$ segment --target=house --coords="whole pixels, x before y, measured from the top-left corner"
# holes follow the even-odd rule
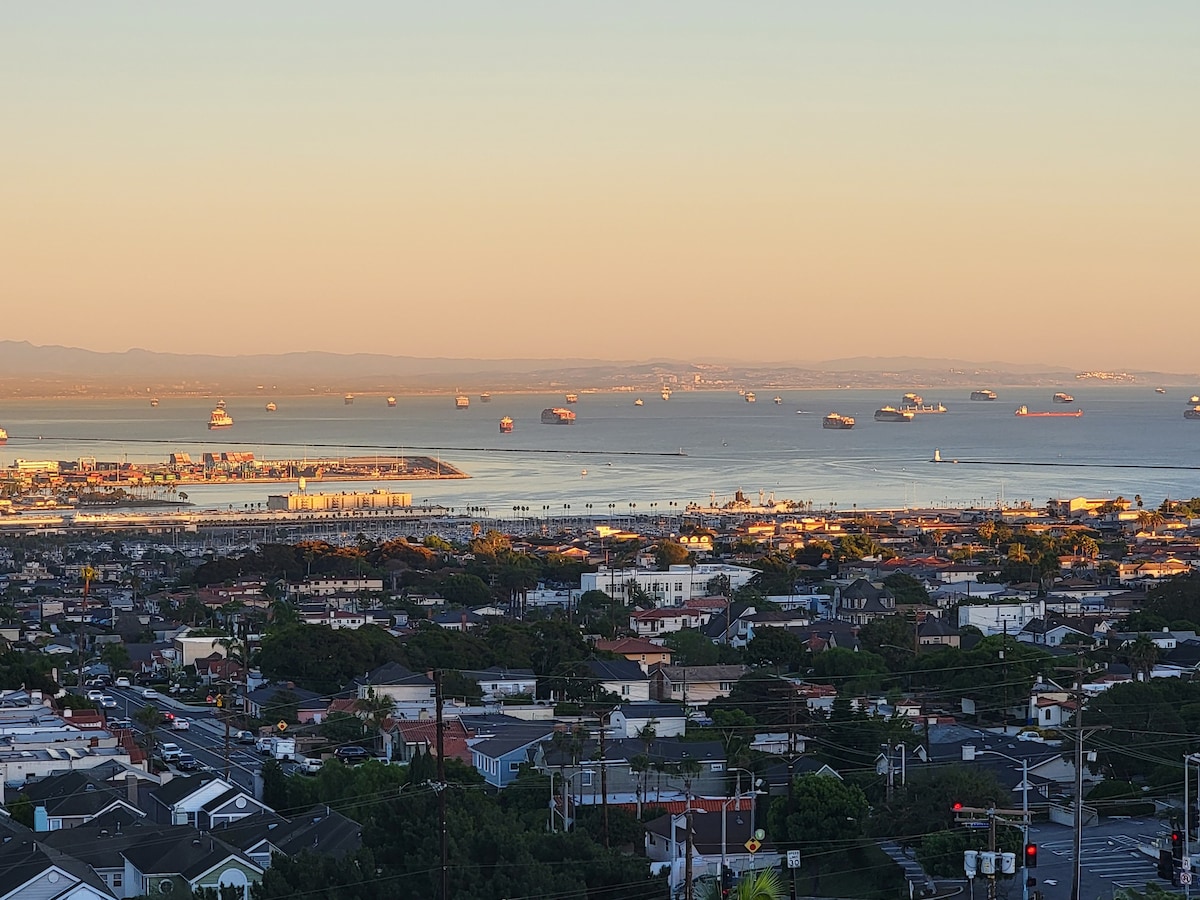
[[[919,647],[960,647],[960,632],[940,615],[927,614],[917,627],[917,639]]]
[[[484,670],[466,670],[462,672],[463,677],[477,683],[485,701],[492,701],[507,697],[522,695],[532,696],[536,694],[537,686],[537,676],[530,669],[508,669],[501,667],[492,667]]]
[[[1093,640],[1092,635],[1064,623],[1058,623],[1051,619],[1036,618],[1029,621],[1017,635],[1017,639],[1022,642],[1041,646],[1054,647],[1060,646],[1066,641],[1070,643],[1082,643],[1091,644]]]
[[[489,737],[477,738],[470,746],[473,766],[484,778],[487,783],[497,788],[503,788],[514,782],[522,765],[529,761],[529,749],[550,737],[554,730],[554,725],[546,723],[530,723],[521,721],[507,725]]]
[[[836,588],[834,601],[838,619],[861,626],[877,619],[892,615],[896,612],[895,598],[890,589],[876,585],[864,578],[858,578],[847,586]]]
[[[663,607],[649,610],[638,610],[631,613],[629,619],[629,629],[641,638],[668,634],[686,629],[697,628],[704,624],[709,617],[705,612],[687,607]]]
[[[423,673],[416,673],[395,662],[381,665],[356,681],[358,699],[365,699],[371,691],[377,696],[390,697],[397,704],[429,704],[435,697],[435,686],[433,680]]]
[[[142,806],[153,822],[170,825],[189,825],[206,831],[220,824],[226,824],[269,809],[243,789],[221,778],[208,774],[186,776],[178,776],[146,793]]]
[[[116,893],[93,871],[85,864],[66,854],[47,846],[26,830],[22,836],[15,837],[7,832],[16,823],[6,823],[4,842],[0,847],[0,900],[22,900],[29,897],[38,900],[112,900],[126,895]]]
[[[436,756],[438,748],[436,722],[432,720],[415,720],[393,719],[386,723],[383,730],[390,747],[390,760],[399,763],[409,763],[419,754]],[[447,758],[455,758],[469,765],[474,764],[469,742],[475,735],[459,718],[452,718],[443,722],[442,745]]]
[[[254,717],[274,722],[295,706],[298,720],[302,723],[320,723],[329,708],[330,698],[308,690],[297,688],[291,681],[284,684],[274,684],[258,688],[248,693],[245,698],[247,712]]]
[[[702,706],[714,699],[728,696],[734,684],[750,670],[744,665],[676,666],[658,664],[651,669],[651,694],[657,701],[678,701],[690,707]]]
[[[670,664],[673,652],[668,648],[641,637],[628,637],[615,640],[597,640],[594,645],[596,650],[609,652],[639,664],[644,671],[648,672],[651,666],[657,663]]]
[[[1174,557],[1161,561],[1133,561],[1120,563],[1118,569],[1118,578],[1123,583],[1145,580],[1159,580],[1189,573],[1193,568],[1187,563]]]
[[[238,849],[259,866],[264,869],[270,866],[273,855],[278,853],[290,857],[305,851],[317,851],[323,856],[339,859],[358,850],[362,843],[360,824],[325,805],[319,805],[291,821],[273,813],[254,816],[214,829],[212,833],[225,843]]]
[[[431,620],[435,625],[451,631],[466,632],[478,629],[487,623],[488,619],[470,610],[454,610],[436,614]]]
[[[681,736],[686,732],[687,714],[682,706],[666,703],[647,702],[623,704],[610,714],[609,723],[616,737],[635,738],[646,729],[652,729],[656,736],[664,738]]]
[[[626,660],[607,661],[589,660],[584,665],[590,676],[599,682],[599,688],[603,691],[617,695],[623,701],[647,701],[651,700],[649,678],[637,663]]]
[[[107,781],[99,770],[76,770],[72,769],[24,783],[6,799],[6,806],[24,800],[32,804],[34,812],[34,828],[36,832],[54,831],[76,827],[114,810],[121,810],[139,818],[146,814],[138,807],[138,776],[128,774],[128,786],[119,787]]]
[[[779,853],[769,838],[761,842],[760,848],[753,855],[745,846],[757,828],[750,809],[731,809],[718,811],[691,811],[692,878],[704,875],[719,876],[722,861],[738,875],[756,869],[775,867],[779,864]],[[652,866],[656,863],[669,865],[672,886],[682,885],[688,834],[689,815],[682,812],[663,815],[646,823],[645,849]]]

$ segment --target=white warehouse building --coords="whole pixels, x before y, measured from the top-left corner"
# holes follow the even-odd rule
[[[719,563],[707,563],[694,566],[685,564],[673,565],[666,571],[643,569],[611,569],[602,566],[596,573],[584,573],[581,577],[581,594],[591,590],[602,591],[621,603],[628,603],[628,584],[632,582],[655,599],[657,606],[679,605],[694,598],[712,596],[709,586],[712,579],[722,576],[728,577],[730,590],[734,591],[744,586],[759,572],[755,569]]]

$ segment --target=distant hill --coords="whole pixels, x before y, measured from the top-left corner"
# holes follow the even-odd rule
[[[774,390],[839,387],[934,387],[958,385],[1059,384],[1074,378],[1075,371],[1062,367],[915,357],[855,357],[811,363],[719,360],[695,361],[671,360],[628,361],[581,358],[545,359],[510,359],[432,358],[379,354],[342,354],[317,351],[237,356],[165,353],[138,349],[121,352],[100,352],[64,346],[39,346],[27,342],[0,341],[0,397],[163,395],[238,395],[264,389],[280,396],[313,393],[425,393],[455,391],[657,390],[663,383],[681,388]],[[1191,385],[1195,378],[1146,372],[1133,379],[1136,383]]]

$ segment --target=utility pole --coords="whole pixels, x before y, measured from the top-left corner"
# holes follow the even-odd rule
[[[599,735],[600,769],[602,816],[602,836],[604,847],[609,849],[609,819],[607,781],[606,750],[606,730],[608,714],[602,712],[599,717],[600,726]]]
[[[1075,670],[1076,682],[1072,695],[1076,703],[1075,718],[1075,809],[1073,843],[1073,879],[1070,900],[1080,900],[1081,876],[1081,852],[1083,821],[1083,764],[1084,760],[1083,743],[1086,737],[1109,726],[1092,727],[1085,735],[1082,712],[1086,695],[1083,689],[1083,651],[1081,647],[1077,656],[1077,665]]]
[[[694,900],[693,871],[692,857],[693,853],[693,816],[690,790],[687,794],[687,805],[685,820],[685,900]]]
[[[224,694],[217,697],[218,704],[222,709],[222,717],[224,720],[224,746],[223,750],[224,768],[224,778],[228,781],[230,777],[231,768],[230,755],[230,712],[224,699]]]
[[[449,900],[448,883],[448,839],[446,801],[447,787],[445,773],[442,674],[441,670],[434,671],[435,690],[437,766],[438,784],[436,788],[438,794],[440,838],[440,900]]]

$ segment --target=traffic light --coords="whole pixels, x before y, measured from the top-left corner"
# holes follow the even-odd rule
[[[1182,860],[1183,852],[1183,839],[1182,832],[1174,829],[1171,833],[1171,843],[1172,857],[1177,860]]]
[[[952,804],[952,811],[958,812],[962,811],[963,807],[963,803],[958,801],[957,801]]]
[[[1024,864],[1027,869],[1037,868],[1037,847],[1036,843],[1030,842],[1025,844],[1024,851]]]
[[[722,895],[727,897],[733,886],[733,871],[728,865],[723,865],[721,871],[721,879]]]

